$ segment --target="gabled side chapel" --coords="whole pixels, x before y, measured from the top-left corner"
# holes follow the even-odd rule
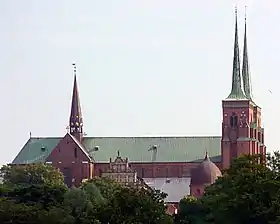
[[[78,185],[85,179],[89,179],[95,176],[101,176],[108,172],[110,165],[110,158],[115,158],[117,150],[119,155],[129,158],[129,171],[134,170],[139,178],[143,179],[147,184],[168,193],[167,203],[177,203],[183,196],[191,194],[197,197],[201,197],[204,191],[204,186],[213,183],[221,174],[220,169],[227,168],[230,164],[232,159],[242,154],[266,153],[266,148],[264,144],[264,130],[261,126],[261,109],[253,100],[252,95],[248,56],[246,18],[243,52],[242,74],[240,68],[237,16],[236,12],[235,17],[235,33],[232,76],[231,91],[227,98],[222,101],[223,118],[221,123],[222,136],[212,136],[202,137],[198,136],[174,137],[84,137],[83,119],[79,95],[76,71],[74,66],[74,82],[71,109],[69,121],[69,130],[64,137],[30,137],[11,164],[25,164],[42,162],[51,164],[61,170],[65,177],[65,183],[69,186]],[[207,155],[204,154],[207,148]]]

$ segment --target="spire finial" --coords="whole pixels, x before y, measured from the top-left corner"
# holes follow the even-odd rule
[[[245,22],[246,24],[247,16],[247,6],[245,4]]]
[[[237,6],[237,5],[235,5],[235,15],[237,18],[237,11],[238,13]]]
[[[76,76],[76,64],[74,63],[72,63],[74,76]]]
[[[121,151],[117,150],[117,157],[120,157],[120,152]]]

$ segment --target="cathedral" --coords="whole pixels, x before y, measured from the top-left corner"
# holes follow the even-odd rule
[[[251,84],[248,57],[246,23],[245,18],[245,31],[244,38],[242,67],[241,69],[238,35],[237,12],[235,17],[235,33],[231,90],[229,94],[222,102],[223,117],[221,121],[222,135],[202,137],[198,136],[174,137],[94,137],[84,136],[82,110],[80,102],[76,72],[74,67],[74,81],[68,131],[63,137],[30,137],[11,164],[20,164],[43,163],[51,164],[56,167],[64,174],[65,182],[69,187],[78,185],[83,181],[96,176],[114,176],[117,180],[136,181],[140,179],[147,185],[160,189],[168,194],[166,203],[178,203],[180,199],[187,195],[202,197],[205,185],[213,183],[221,174],[220,170],[229,167],[232,159],[243,154],[253,154],[266,153],[266,148],[264,144],[264,130],[261,125],[261,109],[252,98]]]

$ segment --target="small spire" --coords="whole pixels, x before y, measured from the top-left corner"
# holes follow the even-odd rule
[[[238,41],[238,28],[237,11],[237,7],[235,7],[235,32],[234,49],[233,64],[232,83],[232,87],[231,92],[227,98],[228,99],[246,99],[246,98],[242,89],[241,81],[240,68],[239,46]]]
[[[206,148],[205,152],[205,156],[204,161],[209,160],[208,151]]]
[[[121,151],[117,150],[117,155],[118,159],[120,156],[120,152]]]
[[[252,100],[251,80],[250,73],[249,65],[247,41],[247,19],[246,10],[247,6],[245,6],[245,26],[244,37],[243,54],[242,74],[243,87],[245,95],[247,99]]]
[[[76,64],[74,63],[71,65],[73,66],[74,80],[73,91],[72,96],[72,100],[70,117],[69,122],[70,130],[70,134],[74,136],[80,141],[82,141],[83,135],[83,121],[80,103],[80,101],[78,89],[76,70]]]

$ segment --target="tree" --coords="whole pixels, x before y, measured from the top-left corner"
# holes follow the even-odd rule
[[[25,203],[30,205],[34,204],[40,204],[45,208],[49,206],[54,206],[62,203],[65,193],[67,189],[63,181],[63,175],[55,168],[49,165],[41,164],[29,164],[31,165],[13,166],[3,166],[0,171],[3,178],[3,184],[1,188],[0,193],[2,197],[6,197],[20,203]]]
[[[165,211],[164,198],[166,194],[150,188],[134,187],[122,185],[110,179],[102,178],[95,178],[85,183],[79,188],[68,189],[64,184],[61,173],[56,169],[50,166],[42,164],[35,164],[24,166],[5,166],[1,171],[5,183],[0,185],[0,223],[14,223],[21,224],[25,223],[54,224],[96,224],[105,223],[128,224],[167,224],[172,223],[171,217],[167,215]]]
[[[275,174],[276,174],[280,175],[280,152],[278,151],[273,152],[275,153],[268,153],[267,158],[267,164],[268,168],[275,172]]]
[[[3,183],[7,185],[41,185],[45,184],[50,185],[60,185],[64,186],[64,178],[61,172],[57,169],[50,165],[49,165],[41,163],[37,164],[17,165],[9,165],[3,166],[0,170],[0,174],[3,179]]]
[[[107,199],[112,197],[117,193],[115,192],[119,190],[123,187],[120,184],[112,179],[105,177],[99,178],[101,177],[96,177],[94,178],[89,180],[82,185],[82,189],[86,189],[89,185],[94,186],[96,187],[104,199]]]
[[[0,205],[0,223],[41,223],[39,224],[47,223],[62,224],[67,223],[71,224],[73,219],[70,215],[68,210],[65,209],[61,206],[64,199],[64,195],[67,191],[67,189],[63,182],[63,176],[58,170],[50,166],[42,164],[31,164],[33,165],[15,166],[5,166],[1,168],[1,173],[4,183],[0,185],[0,194],[1,198]]]
[[[12,223],[21,224],[59,224],[74,224],[74,217],[72,217],[67,209],[60,207],[49,207],[48,210],[42,209],[41,205],[28,205],[24,203],[18,203],[8,198],[0,198],[0,224],[8,224]]]
[[[175,218],[174,222],[177,224],[190,224],[203,223],[204,211],[202,205],[198,199],[192,196],[187,196],[180,200],[179,205],[179,211]]]
[[[153,195],[151,192],[142,188],[122,188],[115,196],[112,204],[115,203],[113,207],[115,211],[113,216],[110,218],[113,220],[118,220],[118,223],[151,223],[171,223],[171,217],[166,214],[166,208],[164,205],[163,201],[159,202],[154,200]]]
[[[70,209],[70,212],[73,217],[75,217],[75,223],[79,223],[86,224],[86,223],[90,224],[97,220],[96,216],[94,215],[96,214],[94,205],[90,202],[90,197],[87,192],[79,188],[73,188],[65,194],[65,198],[64,201],[63,206]]]
[[[268,164],[275,169],[270,169],[260,162],[263,157],[262,155],[257,155],[253,156],[243,156],[238,158],[233,161],[229,169],[225,170],[223,176],[217,180],[214,184],[208,187],[202,200],[203,204],[208,208],[208,220],[216,224],[223,223],[235,224],[236,223],[252,223],[256,224],[261,223],[280,223],[280,179],[278,173],[274,171],[279,170],[279,164],[275,163],[275,161],[268,157]],[[275,160],[279,162],[279,154],[275,154]]]
[[[163,202],[165,194],[159,191],[155,191],[154,189],[146,189],[139,187],[135,187],[122,185],[110,179],[106,178],[95,178],[83,184],[82,188],[85,189],[88,184],[94,184],[98,188],[101,195],[103,199],[94,201],[100,201],[99,213],[98,218],[102,223],[131,224],[147,224],[145,223],[155,224],[159,223],[163,224],[172,223],[170,216],[166,214],[166,209]],[[95,198],[100,198],[99,193],[94,189],[95,194]]]

